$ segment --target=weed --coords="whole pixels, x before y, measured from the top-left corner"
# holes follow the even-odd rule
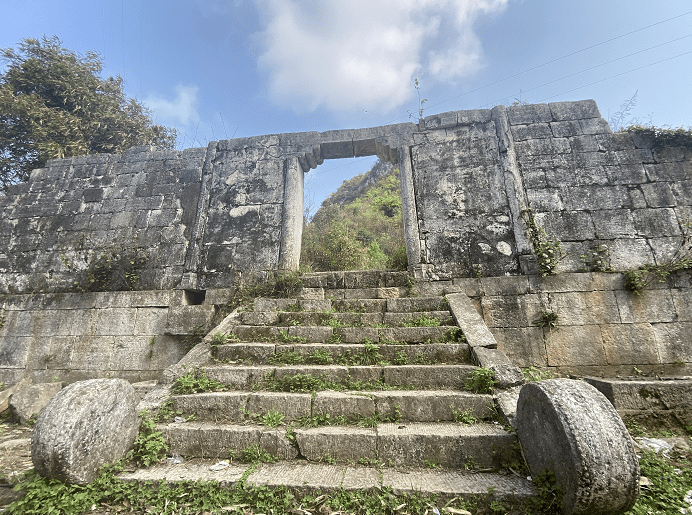
[[[528,237],[531,242],[535,252],[540,272],[542,276],[554,275],[559,263],[565,256],[563,251],[561,242],[557,240],[549,240],[544,229],[536,223],[531,210],[526,210],[524,213],[528,231]]]
[[[236,309],[250,308],[254,299],[259,297],[278,298],[289,298],[299,292],[303,285],[299,272],[278,272],[277,274],[262,282],[247,284],[240,284],[236,287],[231,295],[226,302],[224,312],[229,313]]]
[[[141,418],[140,429],[133,445],[133,449],[129,452],[127,457],[137,463],[146,467],[163,460],[166,456],[168,451],[168,447],[161,431],[156,431],[155,423],[147,410],[142,410],[139,414]]]
[[[333,459],[329,453],[321,457],[319,461],[322,462],[330,464],[337,464],[337,461],[334,457]]]
[[[521,370],[526,380],[531,382],[534,381],[538,381],[555,378],[554,374],[548,370],[542,370],[532,366]]]
[[[278,341],[282,343],[307,343],[307,338],[297,336],[293,336],[289,335],[287,331],[283,330],[279,331]]]
[[[466,410],[460,412],[455,409],[451,406],[450,407],[455,422],[463,423],[464,424],[471,425],[477,423],[479,419],[473,416],[471,413],[472,410],[470,408]]]
[[[254,390],[261,390],[291,392],[301,392],[306,393],[325,390],[334,390],[338,391],[351,390],[357,391],[368,390],[377,390],[412,389],[412,386],[404,385],[398,385],[396,386],[385,384],[382,379],[375,381],[367,381],[355,380],[348,376],[340,382],[331,381],[326,374],[315,376],[307,374],[296,374],[277,377],[265,376],[262,380],[254,385]]]
[[[550,311],[543,311],[538,319],[535,320],[531,323],[541,328],[546,328],[549,330],[558,328],[558,314],[554,312]]]
[[[283,425],[284,421],[285,415],[280,412],[276,410],[270,409],[266,414],[262,415],[256,415],[255,419],[258,424],[273,428]]]
[[[640,295],[644,289],[654,282],[665,282],[670,274],[682,270],[692,269],[692,222],[685,222],[682,227],[683,236],[681,241],[677,248],[671,257],[657,265],[651,264],[647,264],[642,266],[637,269],[628,270],[624,272],[625,282],[625,286],[636,295]]]
[[[435,469],[440,467],[440,465],[436,462],[433,460],[425,459],[424,462],[425,467],[431,469]]]
[[[557,485],[553,472],[546,470],[533,478],[533,483],[537,490],[538,494],[536,497],[530,498],[525,501],[526,511],[530,513],[553,514],[557,515],[562,513],[562,500],[565,494],[565,489]]]
[[[464,389],[476,393],[492,393],[493,387],[496,383],[494,371],[483,367],[479,367],[468,374],[464,384]]]
[[[171,388],[171,392],[177,395],[189,394],[212,391],[223,391],[229,389],[229,386],[208,377],[205,370],[195,369],[187,374],[178,378]]]
[[[289,304],[284,308],[284,311],[289,312],[299,312],[303,311],[303,309],[301,305],[297,300],[295,303]]]
[[[437,327],[441,325],[441,321],[436,317],[432,317],[425,314],[422,314],[417,317],[410,320],[401,324],[405,327]]]
[[[254,444],[245,448],[241,452],[239,460],[243,462],[256,464],[263,463],[272,463],[277,462],[281,459],[278,456],[274,455],[263,449],[258,444]],[[231,450],[231,459],[235,459],[235,453]]]
[[[601,244],[590,250],[580,256],[584,269],[588,271],[605,272],[609,272],[613,271],[611,263],[611,258],[612,252],[609,246],[605,244]]]

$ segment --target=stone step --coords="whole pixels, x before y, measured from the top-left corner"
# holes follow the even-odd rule
[[[373,488],[390,487],[396,495],[419,493],[426,495],[438,494],[438,503],[443,504],[453,498],[484,497],[488,503],[495,501],[519,501],[538,494],[531,481],[512,475],[452,470],[377,468],[373,467],[319,464],[297,460],[270,464],[261,464],[248,474],[247,483],[251,485],[265,485],[271,487],[283,486],[300,491],[320,491],[324,493],[335,493],[341,490],[367,490]],[[218,481],[221,488],[233,488],[252,465],[234,462],[221,470],[209,469],[219,460],[207,460],[195,458],[180,464],[160,464],[119,475],[120,480],[140,483],[165,481],[170,484],[179,481]]]
[[[252,342],[220,345],[215,351],[215,358],[220,361],[229,361],[236,362],[241,360],[245,363],[260,364],[267,364],[270,359],[282,356],[288,356],[292,353],[303,357],[316,356],[328,356],[335,360],[361,356],[367,351],[363,344],[283,344]],[[373,354],[379,354],[383,360],[393,364],[411,364],[423,362],[457,364],[471,363],[471,357],[468,343],[440,343],[438,344],[406,345],[394,345],[378,344],[377,349]]]
[[[249,423],[255,421],[271,412],[277,412],[283,415],[283,422],[288,423],[311,417],[328,414],[333,417],[344,417],[352,423],[367,418],[382,420],[386,419],[407,422],[420,422],[455,421],[461,417],[473,417],[477,419],[486,419],[492,416],[492,396],[467,392],[438,390],[390,391],[353,392],[317,391],[314,396],[310,393],[268,392],[264,391],[252,392],[243,391],[213,392],[173,396],[172,409],[184,418],[194,416],[195,420],[218,423]]]
[[[438,319],[441,325],[454,325],[455,321],[449,310],[445,311],[413,312],[342,313],[338,312],[331,313],[317,312],[249,312],[241,314],[241,320],[244,325],[278,325],[289,326],[298,325],[307,326],[311,325],[318,326],[345,327],[370,327],[377,326],[400,327],[422,317]]]
[[[385,423],[373,428],[346,426],[325,426],[305,429],[295,428],[291,436],[285,429],[270,429],[255,425],[219,425],[206,422],[188,422],[158,425],[156,429],[162,432],[171,453],[186,456],[227,459],[232,456],[239,458],[249,448],[261,449],[283,460],[291,460],[300,456],[312,462],[330,461],[340,463],[380,464],[395,467],[423,467],[499,469],[520,459],[516,437],[497,425],[483,423],[468,425],[456,423]]]
[[[408,272],[400,271],[378,270],[369,270],[367,271],[345,271],[323,272],[305,274],[301,276],[301,280],[304,286],[310,288],[343,289],[380,288],[387,287],[408,287],[410,282],[410,277]]]
[[[453,326],[421,327],[394,327],[386,328],[364,327],[346,327],[334,328],[327,326],[279,326],[257,325],[238,325],[233,327],[232,332],[241,342],[308,343],[359,343],[367,340],[371,343],[440,343],[448,341],[455,341],[463,336],[460,330]]]
[[[235,389],[256,389],[263,378],[280,379],[299,374],[321,378],[347,386],[355,382],[375,383],[379,382],[388,387],[427,389],[447,388],[461,390],[468,374],[478,367],[470,365],[431,365],[345,366],[331,365],[327,366],[311,365],[289,366],[273,366],[259,365],[255,366],[237,365],[212,365],[203,368],[209,378],[227,385]]]

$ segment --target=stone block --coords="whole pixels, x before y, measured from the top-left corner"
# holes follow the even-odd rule
[[[591,214],[583,211],[559,211],[561,212],[538,213],[533,214],[535,222],[545,230],[548,238],[560,241],[571,241],[590,240],[595,238],[594,225],[591,218]]]
[[[312,408],[314,414],[329,414],[332,416],[343,416],[349,419],[353,419],[357,417],[372,417],[375,413],[375,402],[368,396],[346,393],[331,391],[321,391],[316,393],[313,403]]]
[[[377,429],[377,440],[379,457],[382,461],[395,467],[424,467],[426,462],[433,463],[445,468],[463,468],[466,463],[471,460],[480,468],[497,467],[504,458],[511,458],[515,454],[511,448],[515,441],[515,437],[492,425],[476,424],[469,426],[445,423],[434,424],[418,423],[403,424],[380,424]],[[494,448],[496,453],[487,453],[488,448]]]
[[[282,429],[270,429],[263,431],[260,435],[259,447],[270,454],[277,457],[281,460],[292,460],[298,457],[299,451],[286,437],[286,431]]]
[[[579,122],[581,126],[583,133],[587,135],[604,135],[611,134],[612,131],[607,121],[602,118],[599,117],[595,118],[591,118],[581,119]]]
[[[688,322],[675,322],[673,323],[662,323],[652,324],[655,332],[656,340],[660,362],[666,364],[683,362],[688,363],[692,362],[692,346],[689,344],[692,339],[692,323]]]
[[[547,359],[547,364],[552,367],[589,366],[603,366],[607,364],[600,329],[596,324],[588,326],[578,326],[562,327],[546,332],[545,338]]]
[[[507,107],[507,113],[510,126],[511,125],[531,124],[538,123],[544,123],[553,121],[553,116],[548,104],[532,104],[528,105],[512,106]]]
[[[506,276],[504,277],[484,277],[479,279],[480,283],[480,288],[484,295],[521,295],[529,292],[529,281],[527,276]]]
[[[673,209],[669,208],[662,208],[660,209],[637,209],[632,212],[637,230],[640,237],[652,238],[666,236],[676,236],[680,234],[680,230],[677,218]]]
[[[443,326],[437,327],[399,327],[379,329],[379,342],[400,342],[412,343],[441,342],[446,340],[451,328]]]
[[[312,399],[309,393],[264,392],[263,392],[255,392],[250,395],[248,399],[246,411],[250,420],[255,420],[271,411],[281,412],[285,417],[284,421],[287,423],[298,419],[298,418],[310,416]]]
[[[677,201],[669,183],[661,182],[653,183],[641,184],[640,188],[641,188],[648,206],[652,208],[673,207],[677,205]]]
[[[655,332],[651,324],[646,323],[628,324],[601,325],[601,331],[606,358],[608,365],[651,364],[657,364],[659,360],[658,351],[655,338]]]
[[[493,328],[493,332],[498,344],[497,348],[505,353],[513,363],[520,367],[528,367],[535,366],[537,367],[546,366],[546,348],[543,339],[543,330],[538,327],[525,327],[521,328]]]
[[[191,395],[179,395],[172,397],[173,402],[172,408],[176,411],[181,411],[184,418],[194,414],[199,421],[208,421],[218,423],[236,423],[243,422],[246,418],[247,401],[251,394],[248,392],[204,392]]]
[[[215,313],[215,309],[213,305],[208,305],[203,304],[195,305],[171,306],[168,315],[165,334],[182,335],[193,334],[198,327],[208,328]]]
[[[288,333],[289,337],[296,338],[305,339],[306,342],[311,343],[322,343],[328,340],[332,335],[332,327],[308,327],[294,326],[288,328]]]
[[[406,386],[414,386],[420,388],[443,388],[462,389],[467,376],[475,367],[468,365],[407,365],[405,366],[389,366],[384,368],[384,382],[389,385]]]
[[[569,121],[550,122],[550,126],[553,136],[557,138],[571,137],[578,136],[583,134],[581,126],[577,120],[567,120]]]
[[[98,379],[71,384],[55,396],[38,417],[32,436],[32,461],[35,469],[42,476],[57,479],[68,483],[87,484],[97,477],[99,466],[121,459],[132,445],[139,427],[134,390],[130,384],[121,379]]]
[[[568,120],[579,120],[591,118],[601,118],[600,113],[594,100],[585,100],[581,101],[548,103],[553,119],[557,121]]]
[[[544,301],[540,295],[534,294],[522,295],[488,296],[480,298],[483,311],[485,324],[490,328],[501,327],[526,327],[531,326],[533,321],[546,309]]]
[[[135,314],[134,335],[160,335],[164,333],[167,326],[168,308],[137,308]]]
[[[245,312],[241,313],[241,321],[243,325],[251,325],[264,326],[275,325],[279,323],[280,317],[279,313],[275,311],[255,311],[251,312]]]
[[[366,339],[373,343],[377,343],[379,340],[379,329],[372,327],[343,327],[334,329],[334,334],[338,336],[339,340],[343,343],[358,343],[362,342]]]
[[[62,388],[62,383],[47,383],[26,385],[22,388],[12,394],[9,399],[9,407],[14,416],[18,420],[20,424],[25,424],[30,419],[38,415],[41,411]]]
[[[628,189],[623,186],[612,186],[608,187],[598,186],[575,186],[565,188],[562,197],[565,202],[566,209],[571,210],[588,210],[590,211],[600,209],[620,209],[633,207],[633,203]]]
[[[593,274],[589,273],[571,273],[567,274],[562,274],[547,276],[534,275],[529,277],[530,289],[531,293],[551,292],[569,292],[592,291],[600,289],[594,282]]]
[[[377,435],[374,429],[338,426],[328,426],[308,429],[295,429],[295,436],[301,454],[310,461],[319,462],[328,457],[341,463],[352,462],[357,462],[362,458],[370,460],[378,459],[377,448]]]
[[[627,209],[618,209],[614,210],[596,210],[591,212],[591,216],[595,230],[595,237],[599,239],[632,238],[636,236],[637,232],[631,210]]]
[[[486,123],[491,120],[491,110],[487,109],[477,109],[473,110],[465,110],[457,111],[457,123],[461,125],[469,125]]]
[[[562,197],[560,190],[555,188],[543,188],[539,189],[527,189],[527,199],[532,210],[536,212],[543,212],[560,211],[564,209]]]
[[[621,316],[620,304],[616,298],[616,294],[612,292],[600,291],[592,292],[576,292],[552,293],[550,299],[550,310],[558,314],[558,323],[560,327],[605,324],[616,324],[621,322]]]
[[[264,364],[275,352],[276,344],[272,343],[262,343],[256,342],[254,343],[238,343],[222,345],[217,348],[215,357],[221,361],[228,360],[232,361],[247,360],[251,362]]]
[[[645,172],[645,165],[638,163],[633,164],[614,166],[605,166],[603,167],[609,183],[612,184],[640,184],[647,181],[647,176]]]
[[[519,368],[512,363],[502,350],[482,347],[475,347],[471,350],[475,361],[480,366],[494,371],[494,377],[497,382],[495,386],[502,389],[522,385],[525,381],[523,374]]]
[[[552,138],[553,136],[550,125],[547,123],[535,123],[527,125],[514,125],[510,128],[514,141],[524,141],[529,139]]]
[[[465,392],[437,391],[392,391],[372,392],[377,408],[377,412],[380,417],[394,419],[399,416],[402,421],[423,422],[455,421],[455,414],[466,412],[479,419],[490,417],[492,405],[490,396]]]
[[[692,322],[692,290],[688,289],[683,290],[671,290],[671,294],[673,299],[673,303],[677,317],[676,316],[676,321],[683,322]]]
[[[584,382],[565,379],[554,379],[524,384],[520,393],[517,408],[516,426],[523,453],[531,472],[534,476],[546,470],[554,472],[557,484],[566,489],[562,500],[564,513],[570,515],[593,513],[623,513],[633,506],[639,494],[639,465],[632,439],[619,416],[608,400],[592,386]]]
[[[637,323],[648,323],[669,322],[676,321],[677,315],[671,292],[668,289],[660,290],[645,289],[640,295],[636,295],[632,292],[626,290],[614,292],[616,297],[622,323],[630,324]]]
[[[641,238],[635,239],[618,239],[612,240],[609,244],[611,248],[611,265],[614,270],[625,270],[633,268],[637,268],[643,265],[653,263],[654,257],[651,249],[646,240]]]
[[[252,389],[252,387],[266,377],[270,377],[274,375],[275,368],[268,366],[252,366],[234,367],[222,366],[220,367],[206,367],[205,372],[209,378],[231,386],[232,388],[240,390],[245,389]]]

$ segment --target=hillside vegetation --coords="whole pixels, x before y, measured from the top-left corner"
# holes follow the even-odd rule
[[[301,270],[306,271],[363,270],[368,269],[406,269],[407,265],[404,239],[399,170],[378,162],[368,173],[359,175],[345,182],[326,200],[311,219],[304,222],[301,258]]]

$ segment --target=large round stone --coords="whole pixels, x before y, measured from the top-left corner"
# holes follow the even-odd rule
[[[32,461],[36,471],[42,476],[58,479],[67,483],[87,484],[95,479],[100,466],[123,457],[133,443],[140,427],[134,389],[127,381],[120,379],[94,379],[71,384],[54,396],[38,417],[32,436],[31,449]]]
[[[570,515],[587,514],[594,515],[623,513],[632,507],[638,497],[640,469],[632,440],[617,412],[606,398],[592,386],[582,381],[563,379],[555,379],[525,384],[521,389],[517,405],[516,428],[524,456],[531,472],[534,477],[546,470],[554,472],[557,483],[566,490],[563,500],[563,513]]]

